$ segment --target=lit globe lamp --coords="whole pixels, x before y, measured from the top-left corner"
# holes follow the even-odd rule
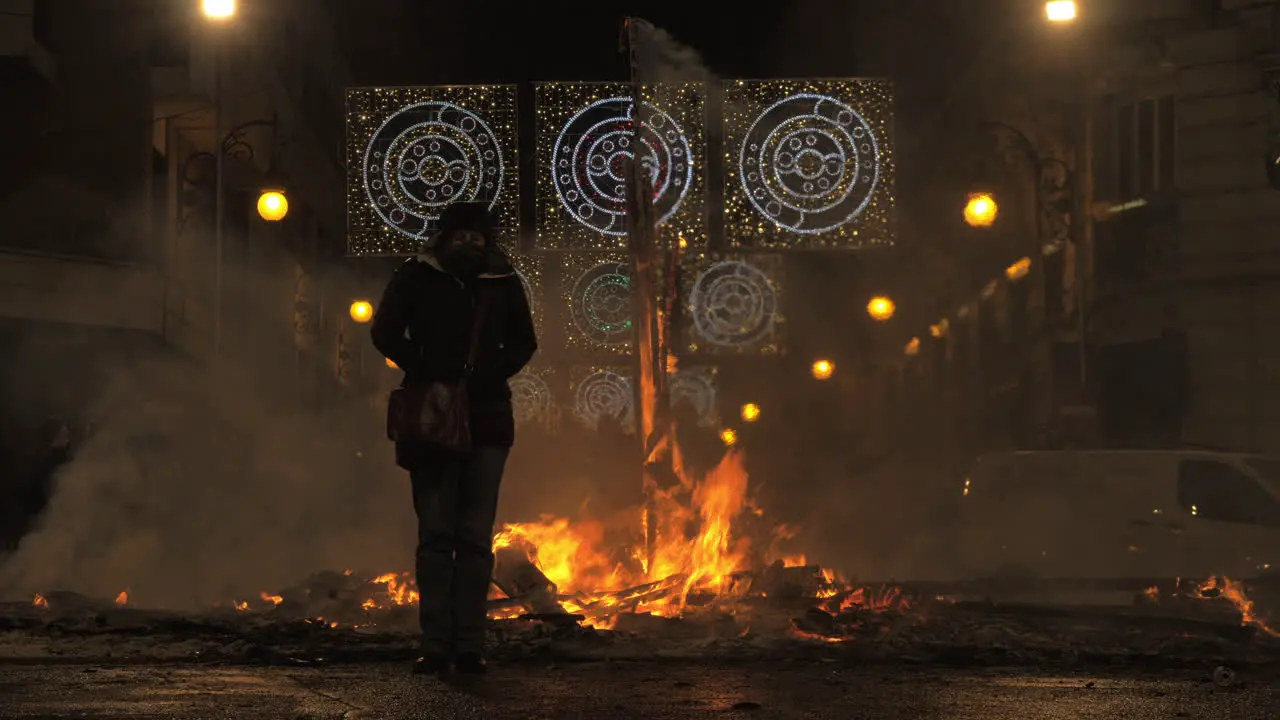
[[[969,194],[963,213],[965,222],[972,227],[990,227],[998,217],[998,205],[993,195],[987,192],[977,192]]]
[[[832,361],[825,359],[819,359],[812,364],[811,369],[811,376],[818,380],[826,380],[832,377],[835,367]]]
[[[283,189],[277,188],[267,188],[262,190],[257,202],[257,212],[264,221],[271,222],[279,222],[287,216],[289,209],[288,201]]]
[[[352,303],[349,309],[349,314],[352,320],[358,323],[367,323],[372,319],[374,312],[372,304],[364,300],[359,300]]]
[[[883,296],[876,296],[869,301],[866,309],[869,316],[874,320],[881,322],[885,322],[889,320],[894,316],[896,309],[896,305],[890,298]]]
[[[1045,10],[1047,21],[1054,23],[1065,23],[1073,21],[1077,18],[1078,10],[1076,0],[1051,0],[1045,3]]]
[[[204,16],[209,19],[214,20],[226,20],[235,16],[236,12],[236,4],[235,0],[202,0],[201,8]]]

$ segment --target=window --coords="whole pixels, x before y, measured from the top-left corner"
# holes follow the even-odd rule
[[[1176,181],[1176,101],[1171,95],[1118,105],[1115,111],[1116,124],[1115,135],[1115,160],[1116,200],[1122,202],[1149,197],[1155,193],[1172,191]]]
[[[1280,507],[1275,498],[1249,477],[1227,463],[1210,460],[1185,460],[1179,463],[1178,490],[1179,505],[1186,511],[1205,520],[1251,524],[1278,527],[1280,523]]]
[[[1117,187],[1119,193],[1118,200],[1127,201],[1134,198],[1135,176],[1134,160],[1136,143],[1134,135],[1136,130],[1135,109],[1132,104],[1120,106],[1118,111],[1117,126],[1116,166],[1118,174]]]

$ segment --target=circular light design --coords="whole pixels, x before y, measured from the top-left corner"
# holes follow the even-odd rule
[[[632,421],[633,401],[631,383],[624,377],[611,371],[604,370],[593,373],[580,382],[576,388],[574,412],[585,423],[594,427],[604,418],[611,418],[628,427]]]
[[[511,390],[514,419],[517,424],[524,424],[529,422],[545,420],[551,411],[552,399],[551,391],[544,379],[539,375],[528,372],[521,372],[510,379],[509,384]]]
[[[424,239],[434,230],[444,208],[454,202],[484,202],[492,209],[499,200],[506,171],[502,149],[491,127],[479,114],[454,103],[430,101],[404,107],[387,118],[373,135],[364,151],[362,184],[371,207],[388,228],[411,238]]]
[[[744,136],[738,159],[739,181],[750,203],[759,213],[787,231],[810,235],[833,231],[853,221],[868,206],[880,176],[880,149],[869,122],[853,108],[835,97],[802,92],[783,99],[761,112]]]
[[[626,219],[628,168],[632,162],[639,162],[652,184],[654,216],[661,225],[676,212],[685,198],[693,181],[693,151],[684,131],[669,114],[647,101],[643,102],[638,137],[634,129],[634,101],[628,97],[614,97],[596,101],[579,110],[566,122],[555,141],[550,169],[552,184],[563,208],[580,224],[592,230],[611,236],[623,236],[628,232]]]
[[[625,344],[632,339],[632,299],[631,268],[629,263],[605,262],[596,265],[581,273],[572,286],[570,313],[574,324],[586,340],[605,346],[617,346]]]
[[[762,270],[748,263],[737,261],[723,261],[713,265],[701,274],[694,283],[689,302],[694,329],[698,337],[710,344],[722,347],[740,348],[752,345],[766,338],[773,329],[778,310],[778,294],[773,284]]]

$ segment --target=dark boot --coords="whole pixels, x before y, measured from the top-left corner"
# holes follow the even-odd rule
[[[455,668],[457,673],[463,675],[482,675],[487,673],[487,664],[481,655],[477,653],[460,653],[455,660]]]
[[[448,674],[450,667],[449,659],[446,655],[432,654],[427,654],[420,657],[414,662],[413,673],[421,675],[443,675]]]

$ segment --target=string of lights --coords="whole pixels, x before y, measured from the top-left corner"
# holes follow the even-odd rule
[[[1001,289],[1021,281],[1029,275],[1034,266],[1034,260],[1028,256],[1023,256],[1006,267],[1001,276],[992,279],[981,288],[976,299],[959,306],[953,314],[956,321],[969,320],[973,312],[973,308],[980,307],[981,303],[993,299]],[[952,329],[952,317],[945,316],[928,326],[927,332],[912,337],[904,347],[903,355],[909,358],[919,355],[921,348],[921,335],[926,335],[936,340],[944,340],[950,337]],[[1042,257],[1047,257],[1061,251],[1061,245],[1047,245],[1042,248]]]

